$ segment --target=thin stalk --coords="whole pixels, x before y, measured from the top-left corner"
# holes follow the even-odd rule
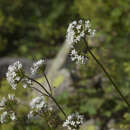
[[[43,74],[46,80],[50,90],[52,96],[52,89],[48,79],[45,73],[43,71]]]
[[[43,88],[43,89],[47,94],[55,103],[59,109],[63,114],[66,118],[67,117],[66,113],[64,111],[61,107],[56,100],[46,89],[42,84],[35,80],[31,78],[26,76],[26,77],[36,83]]]
[[[126,98],[125,97],[121,92],[120,90],[115,83],[109,74],[106,70],[105,68],[96,57],[91,51],[88,46],[88,44],[85,38],[84,41],[88,51],[93,58],[96,62],[101,68],[103,70],[107,77],[110,81],[115,89],[123,100],[129,108],[130,106],[130,105]]]
[[[49,96],[38,89],[34,87],[30,87],[29,85],[29,88],[34,89],[36,91],[37,91],[43,95],[49,97]]]
[[[48,79],[44,71],[44,68],[42,66],[43,71],[43,75],[45,78],[48,84],[51,94],[52,96],[52,89]],[[34,63],[37,59],[35,56],[31,56],[33,57],[33,58]]]

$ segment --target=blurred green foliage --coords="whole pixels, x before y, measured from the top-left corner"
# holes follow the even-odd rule
[[[130,28],[129,29],[130,23],[130,6],[129,8],[130,1],[128,0],[125,1],[121,0],[115,1],[105,0],[107,1],[101,0],[85,0],[77,1],[75,0],[75,5],[78,9],[78,12],[82,18],[90,19],[95,27],[97,31],[97,40],[99,37],[99,41],[96,42],[99,43],[99,46],[94,48],[92,51],[95,49],[95,55],[97,55],[100,60],[105,66],[114,79],[118,86],[122,92],[127,98],[127,99],[130,103],[130,87],[129,89],[130,83],[129,77],[130,69],[130,61],[129,63],[130,57],[130,46],[129,42]],[[86,89],[88,90],[83,90],[82,92],[86,93],[88,99],[86,104],[91,107],[92,106],[91,112],[88,111],[88,113],[91,117],[91,113],[96,117],[98,116],[100,118],[102,126],[106,125],[113,117],[117,122],[116,121],[116,125],[123,121],[124,120],[123,116],[125,112],[129,112],[123,101],[119,98],[119,96],[114,89],[111,84],[107,81],[97,85],[89,86]],[[90,60],[86,68],[82,67],[80,71],[81,75],[85,72],[86,72],[86,76],[82,76],[83,78],[84,79],[88,79],[101,73],[102,72],[99,68],[95,62],[91,62]],[[84,80],[84,84],[82,82],[82,85],[86,86],[87,82],[88,81]],[[94,101],[96,97],[97,102],[94,106]],[[127,125],[128,123],[129,125],[130,121],[127,121]],[[102,122],[103,118],[105,120]],[[86,107],[87,110],[89,107]],[[127,118],[125,118],[125,120],[127,120]]]
[[[98,45],[97,47],[93,47],[92,50],[94,53],[106,67],[112,76],[122,92],[127,98],[130,102],[130,57],[130,43],[129,45],[130,37],[130,0],[114,0],[116,1],[108,0],[65,0],[39,0],[35,1],[31,0],[0,0],[0,56],[25,56],[30,58],[35,54],[38,58],[45,57],[50,58],[54,57],[60,48],[65,38],[65,35],[68,24],[73,20],[80,18],[89,19],[92,21],[92,25],[96,28],[97,34],[95,40]],[[112,119],[116,120],[115,126],[122,127],[123,130],[129,128],[130,121],[129,116],[129,112],[130,112],[125,104],[121,99],[107,79],[103,75],[103,80],[98,84],[92,84],[89,86],[88,82],[96,76],[103,73],[102,71],[93,60],[89,57],[89,61],[87,65],[82,65],[75,68],[75,64],[70,67],[70,73],[72,69],[76,70],[73,74],[74,87],[76,92],[70,96],[65,91],[56,99],[63,105],[65,110],[68,114],[74,111],[78,111],[85,115],[86,120],[93,118],[96,120],[98,125],[103,128],[107,130],[107,123]],[[44,127],[40,121],[36,122],[31,126],[27,126],[26,130],[41,129]],[[4,95],[9,91],[4,88],[6,90],[0,89],[0,93]],[[4,130],[8,128],[0,128]],[[12,124],[8,127],[11,128]]]
[[[12,90],[9,84],[4,80],[3,80],[1,84],[0,93],[0,99],[2,99],[2,97],[7,97],[9,93],[10,94],[15,94],[16,99],[17,97],[18,103],[15,107],[16,107],[15,111],[17,115],[17,121],[7,122],[3,124],[0,124],[0,130],[9,130],[7,129],[14,130],[39,130],[43,129],[48,130],[47,123],[43,118],[37,117],[33,120],[29,120],[27,119],[27,115],[29,112],[30,111],[28,103],[30,102],[33,96],[33,92],[34,93],[31,89],[26,88],[28,89],[23,89],[22,86],[19,85],[16,91]],[[1,110],[0,112],[1,114]]]
[[[43,57],[43,55],[49,57],[55,56],[55,52],[65,39],[65,25],[66,27],[69,20],[69,17],[73,11],[74,10],[71,6],[72,2],[74,1],[65,0],[67,1],[61,0],[53,0],[55,1],[47,0],[39,0],[35,1],[31,0],[27,1],[28,0],[14,0],[10,1],[6,0],[1,0],[0,3],[0,55],[3,56],[16,54],[20,56],[29,56],[35,52],[37,55],[37,57]],[[67,7],[67,12],[66,10]]]

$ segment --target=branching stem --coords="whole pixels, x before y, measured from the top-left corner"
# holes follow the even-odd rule
[[[29,88],[33,89],[38,92],[45,96],[49,97],[49,96],[38,89],[37,88],[28,86]]]
[[[47,90],[43,85],[34,79],[27,76],[26,76],[28,79],[36,83],[40,86],[41,86],[48,96],[52,99],[59,109],[63,114],[65,117],[66,119],[67,116],[63,109],[61,107],[56,100]]]
[[[48,79],[45,73],[43,71],[43,74],[46,80],[50,90],[52,96],[52,89]]]

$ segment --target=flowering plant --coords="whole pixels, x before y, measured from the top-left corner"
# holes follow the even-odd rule
[[[65,121],[60,121],[64,124],[62,126],[67,128],[69,130],[78,130],[83,123],[83,116],[77,113],[72,113],[71,115],[67,115],[63,108],[61,106],[57,101],[53,95],[52,92],[52,87],[47,76],[44,72],[43,69],[43,65],[45,64],[45,60],[41,59],[33,64],[30,70],[30,72],[31,76],[27,75],[20,61],[17,61],[8,67],[8,72],[6,73],[6,77],[8,82],[13,90],[17,90],[18,84],[21,84],[25,89],[28,88],[32,89],[38,92],[39,92],[39,96],[33,98],[31,102],[29,103],[30,109],[29,113],[27,115],[27,119],[29,120],[33,119],[33,117],[39,116],[43,118],[47,121],[48,126],[50,130],[56,128],[55,123],[56,120],[60,118],[56,113],[56,110],[51,107],[47,101],[46,102],[45,97],[49,98],[54,102],[57,107],[62,113],[65,118]],[[94,36],[95,32],[95,30],[91,29],[90,21],[88,19],[87,21],[83,20],[78,20],[80,21],[73,21],[69,26],[67,31],[66,40],[71,46],[71,50],[70,54],[72,61],[76,61],[76,63],[78,63],[85,64],[88,60],[87,54],[88,52],[102,69],[108,78],[111,82],[115,89],[119,94],[124,101],[128,106],[129,108],[129,104],[128,102],[112,79],[108,72],[107,72],[105,68],[95,56],[92,52],[88,45],[87,39]],[[15,107],[18,103],[17,99],[14,98],[14,95],[9,94],[7,98],[3,97],[0,103],[0,114],[1,112],[0,119],[0,123],[4,123],[8,121],[18,121],[17,114],[15,111]],[[49,90],[42,84],[33,78],[31,77],[38,73],[42,72],[45,79],[49,87]],[[34,84],[34,83],[38,85],[41,89],[37,88]]]
[[[25,71],[21,62],[19,61],[17,61],[8,67],[8,72],[7,70],[6,77],[8,82],[13,90],[17,91],[18,84],[21,84],[24,89],[29,88],[39,92],[39,96],[33,98],[31,102],[29,103],[30,109],[26,119],[31,120],[35,117],[38,116],[39,116],[45,119],[47,122],[49,129],[54,129],[56,124],[55,121],[60,120],[60,119],[57,114],[53,114],[57,111],[51,107],[45,99],[45,97],[47,97],[51,99],[56,105],[63,114],[66,119],[67,117],[67,116],[63,109],[53,96],[52,93],[52,88],[46,75],[43,71],[43,65],[45,64],[45,60],[41,59],[36,62],[35,61],[30,69],[30,72],[31,76],[28,76]],[[3,123],[10,121],[17,121],[20,119],[16,117],[19,115],[17,114],[19,113],[15,112],[16,105],[19,103],[17,99],[13,98],[16,96],[9,94],[7,100],[4,96],[2,99],[0,103],[0,107],[1,113],[0,118],[0,122]],[[43,72],[43,74],[48,84],[49,88],[50,91],[47,90],[46,87],[31,77],[33,76],[40,72]],[[82,121],[76,125],[77,129],[82,123]],[[35,87],[34,83],[40,86],[41,89]],[[77,116],[77,121],[79,120]],[[76,121],[76,116],[75,119]],[[61,122],[63,121],[58,121]],[[70,130],[70,127],[69,128]]]
[[[68,42],[69,45],[70,43],[72,48],[71,53],[71,57],[72,61],[76,61],[78,63],[84,63],[86,62],[88,58],[87,58],[86,54],[89,53],[96,62],[101,68],[104,72],[109,80],[110,81],[117,92],[129,108],[130,106],[130,105],[126,98],[124,96],[121,92],[118,87],[113,80],[110,75],[106,70],[104,66],[102,64],[96,57],[92,52],[89,47],[88,45],[88,41],[86,39],[89,37],[93,37],[95,33],[95,32],[96,31],[91,29],[90,21],[89,20],[85,21],[87,20],[80,20],[78,21],[74,21],[71,23],[70,24],[67,31],[67,36],[66,38]],[[80,46],[84,46],[85,44],[85,47],[84,48],[80,50],[78,45],[81,44]],[[83,40],[83,43],[81,43],[81,40]]]

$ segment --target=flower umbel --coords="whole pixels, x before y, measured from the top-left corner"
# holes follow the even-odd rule
[[[2,114],[0,116],[0,122],[3,123],[7,121],[5,120],[16,120],[16,116],[14,111],[15,105],[17,101],[16,100],[14,97],[14,95],[10,94],[8,94],[8,98],[3,97],[0,103],[0,106],[3,108],[0,109],[2,112]]]
[[[12,88],[12,89],[16,89],[17,85],[17,84],[21,79],[22,74],[23,70],[22,65],[20,61],[16,61],[16,62],[8,67],[8,72],[6,74],[7,81],[8,81]]]
[[[23,88],[27,88],[25,87],[32,85],[31,79],[30,81],[28,78],[26,78],[25,72],[22,66],[22,63],[19,61],[17,61],[8,67],[8,72],[6,74],[7,81],[8,81],[12,88],[12,89],[16,90],[18,83],[22,82],[23,84]]]
[[[87,36],[92,36],[90,37],[94,36],[95,32],[96,31],[91,29],[91,25],[89,20],[85,21],[86,20],[80,20],[78,21],[74,21],[71,23],[70,23],[68,28],[67,31],[66,39],[69,44],[79,43],[78,42],[82,39],[80,38],[85,38]]]
[[[9,111],[10,112],[5,111],[1,114],[0,118],[0,122],[3,123],[7,121],[9,119],[13,121],[16,120],[16,116],[14,112],[12,111],[13,112]]]
[[[3,123],[6,121],[6,118],[8,114],[6,110],[5,112],[2,113],[0,118],[0,122]]]
[[[71,52],[70,54],[72,61],[76,61],[76,63],[80,63],[82,64],[87,63],[85,62],[89,59],[86,57],[86,53],[84,53],[83,49],[85,48],[82,43],[82,45],[80,45],[79,41],[80,43],[81,39],[88,37],[93,37],[95,33],[95,32],[96,31],[91,29],[90,21],[88,19],[87,21],[83,20],[78,20],[80,21],[73,21],[73,22],[69,24],[69,26],[67,30],[66,41],[69,42],[67,43],[71,45]]]
[[[37,96],[36,98],[32,99],[32,101],[30,103],[30,107],[33,109],[40,110],[47,105],[46,104],[44,101],[44,97],[42,96]]]
[[[66,120],[63,124],[63,127],[67,127],[68,129],[69,130],[76,130],[81,126],[79,125],[83,124],[83,116],[78,114],[79,113],[74,113],[70,115],[69,115]]]
[[[34,75],[36,74],[39,69],[45,62],[46,61],[42,59],[38,61],[32,64],[34,65],[31,67],[31,74]]]
[[[35,116],[38,115],[39,115],[48,109],[47,104],[46,102],[45,104],[44,97],[42,96],[38,96],[34,98],[33,98],[31,102],[30,103],[31,111],[29,112],[27,116],[28,116],[28,119],[30,119]]]

